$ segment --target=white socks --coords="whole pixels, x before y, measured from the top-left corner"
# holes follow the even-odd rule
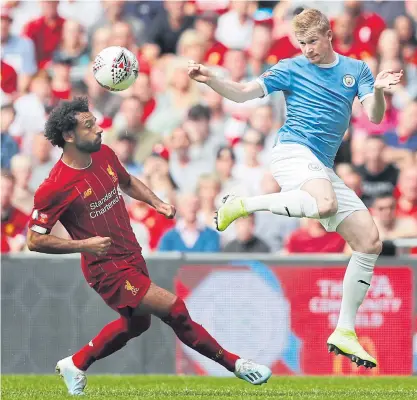
[[[301,218],[302,217],[313,218],[317,219],[320,218],[318,210],[317,202],[314,197],[307,192],[302,190],[292,190],[286,192],[270,194],[246,198],[243,198],[243,202],[245,209],[248,213],[252,213],[256,211],[270,211],[275,214]]]
[[[355,325],[356,315],[359,307],[362,303],[370,286],[374,267],[378,257],[378,254],[367,254],[354,251],[351,258],[346,271],[343,282],[343,293],[339,319],[337,325],[338,328],[342,328],[354,331],[355,329]]]

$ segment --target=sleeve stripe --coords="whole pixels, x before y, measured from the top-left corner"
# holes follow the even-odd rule
[[[358,100],[362,103],[366,98],[373,96],[375,94],[372,92],[370,93],[369,93],[365,95],[361,98]]]
[[[30,227],[31,230],[40,234],[45,234],[47,233],[47,229],[39,226],[38,225],[34,225]]]
[[[264,94],[264,96],[268,96],[268,94],[269,94],[265,84],[263,80],[259,77],[255,80],[259,83],[263,90]]]

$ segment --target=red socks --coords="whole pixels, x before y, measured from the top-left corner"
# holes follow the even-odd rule
[[[233,373],[235,370],[235,363],[240,357],[234,354],[228,352],[221,347],[217,342],[203,327],[192,320],[187,309],[185,304],[182,299],[177,298],[168,316],[162,319],[166,324],[170,325],[180,340],[186,345],[203,355],[215,361]]]
[[[150,324],[150,316],[148,317],[134,317],[129,319],[122,317],[106,325],[99,334],[86,345],[76,353],[73,355],[72,359],[75,366],[81,370],[86,371],[91,364],[95,361],[107,357],[125,346],[128,341],[132,338],[138,336],[149,328]]]

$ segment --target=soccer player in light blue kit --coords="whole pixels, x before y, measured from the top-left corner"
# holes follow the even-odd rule
[[[376,367],[377,361],[362,348],[355,333],[355,322],[357,311],[363,300],[370,285],[374,267],[382,246],[378,231],[368,210],[355,193],[345,185],[332,169],[334,159],[350,121],[353,101],[357,95],[371,122],[379,124],[383,118],[385,111],[384,90],[400,82],[403,72],[381,71],[375,80],[365,62],[345,57],[334,52],[332,46],[332,34],[327,17],[317,10],[307,9],[293,19],[293,27],[303,55],[290,59],[281,60],[257,79],[246,84],[218,78],[211,70],[190,60],[188,71],[190,78],[206,84],[218,93],[232,101],[241,102],[265,96],[275,91],[284,91],[287,107],[287,121],[278,132],[276,143],[272,151],[271,171],[283,191],[279,193],[250,197],[227,196],[216,214],[217,229],[222,232],[236,219],[257,211],[266,211],[291,217],[319,219],[327,231],[338,231],[351,246],[353,253],[344,277],[342,303],[337,327],[327,341],[329,351],[345,355],[358,365],[368,368]]]

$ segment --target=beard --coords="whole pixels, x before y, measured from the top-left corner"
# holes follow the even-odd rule
[[[99,151],[101,148],[101,140],[92,142],[80,141],[76,141],[75,144],[76,148],[81,152],[86,153],[93,153]]]

